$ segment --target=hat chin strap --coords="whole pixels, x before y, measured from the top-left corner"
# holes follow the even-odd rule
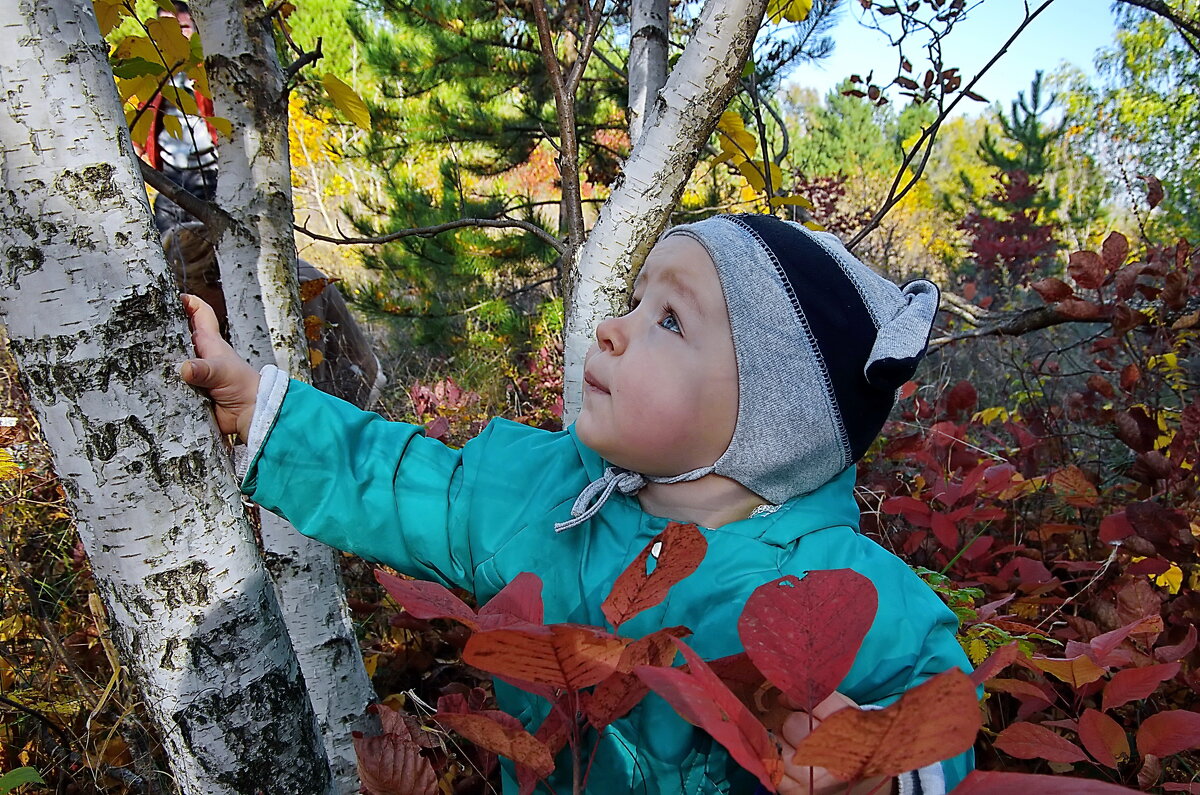
[[[581,524],[594,516],[602,507],[616,489],[626,495],[634,495],[649,483],[671,484],[696,480],[714,472],[714,466],[706,466],[672,477],[649,476],[619,467],[608,467],[600,478],[588,484],[576,499],[571,510],[572,519],[554,525],[555,532],[561,532]]]

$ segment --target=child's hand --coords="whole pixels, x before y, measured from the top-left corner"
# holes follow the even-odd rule
[[[259,374],[236,353],[220,334],[218,321],[212,308],[198,297],[186,294],[181,297],[192,331],[192,341],[198,358],[184,362],[180,371],[182,379],[189,384],[207,391],[215,404],[214,410],[219,429],[226,434],[237,433],[242,440],[246,441],[254,410],[260,378]]]
[[[784,765],[784,776],[778,788],[779,795],[891,795],[895,789],[892,780],[880,778],[868,779],[850,784],[835,777],[823,768],[813,768],[795,765],[792,761],[796,746],[810,734],[810,718],[808,713],[797,709],[784,721],[778,738],[781,742]],[[848,707],[857,708],[857,703],[835,691],[812,710],[811,727],[814,729],[835,712]],[[784,706],[795,707],[784,696],[783,700]]]

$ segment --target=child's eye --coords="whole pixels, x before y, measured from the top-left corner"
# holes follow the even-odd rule
[[[658,324],[665,329],[677,333],[681,333],[681,328],[675,315],[670,309],[664,309],[664,315]]]

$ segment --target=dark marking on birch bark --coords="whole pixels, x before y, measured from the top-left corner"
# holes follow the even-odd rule
[[[143,581],[146,588],[160,594],[171,608],[183,605],[206,607],[212,602],[211,584],[209,580],[209,567],[201,561],[192,561],[176,569],[155,573],[148,576]]]
[[[298,671],[290,678],[287,671],[273,670],[240,690],[230,693],[217,693],[197,699],[171,716],[182,734],[184,743],[217,784],[237,792],[262,792],[271,795],[304,795],[326,792],[330,783],[328,766],[318,740],[311,710],[302,708],[309,704],[304,682]],[[220,732],[223,742],[218,745],[197,742],[196,737],[214,729]],[[296,760],[295,766],[286,770],[279,769],[278,758],[283,755]],[[280,773],[274,781],[263,780],[263,771],[274,770]],[[227,717],[238,715],[245,722],[229,726]],[[237,767],[231,770],[228,766],[231,759],[238,761]]]
[[[4,281],[15,285],[20,277],[32,274],[41,270],[45,262],[45,256],[41,249],[35,246],[10,246],[4,250]]]
[[[122,197],[114,178],[117,172],[115,166],[109,163],[101,163],[84,167],[78,171],[64,169],[55,179],[53,188],[55,193],[61,195],[78,208],[94,209],[109,200]]]

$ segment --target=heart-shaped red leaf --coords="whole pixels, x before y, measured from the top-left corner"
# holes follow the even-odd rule
[[[671,704],[684,720],[703,729],[725,748],[741,767],[755,775],[764,786],[774,791],[783,774],[783,762],[774,743],[763,726],[720,680],[698,655],[681,640],[672,639],[687,660],[689,671],[672,668],[639,667],[634,671],[652,690]]]
[[[755,667],[802,709],[809,710],[830,695],[847,675],[876,614],[878,599],[875,588],[868,578],[848,569],[809,572],[802,580],[790,575],[758,587],[747,601],[738,624],[740,638]]]
[[[694,524],[682,524],[671,522],[662,532],[649,542],[640,554],[618,577],[609,596],[600,607],[611,625],[616,628],[639,613],[662,602],[671,587],[692,573],[700,564],[707,550],[707,541]],[[654,570],[647,575],[647,563],[656,545],[660,545]]]
[[[831,715],[797,746],[793,763],[824,768],[841,779],[851,781],[877,776],[892,776],[937,762],[964,752],[971,747],[982,722],[974,685],[963,671],[951,668],[903,694],[898,701],[881,710],[844,709]]]
[[[1152,755],[1163,758],[1192,748],[1200,747],[1200,713],[1184,710],[1172,710],[1151,715],[1142,722],[1137,733],[1137,746],[1141,756]]]

